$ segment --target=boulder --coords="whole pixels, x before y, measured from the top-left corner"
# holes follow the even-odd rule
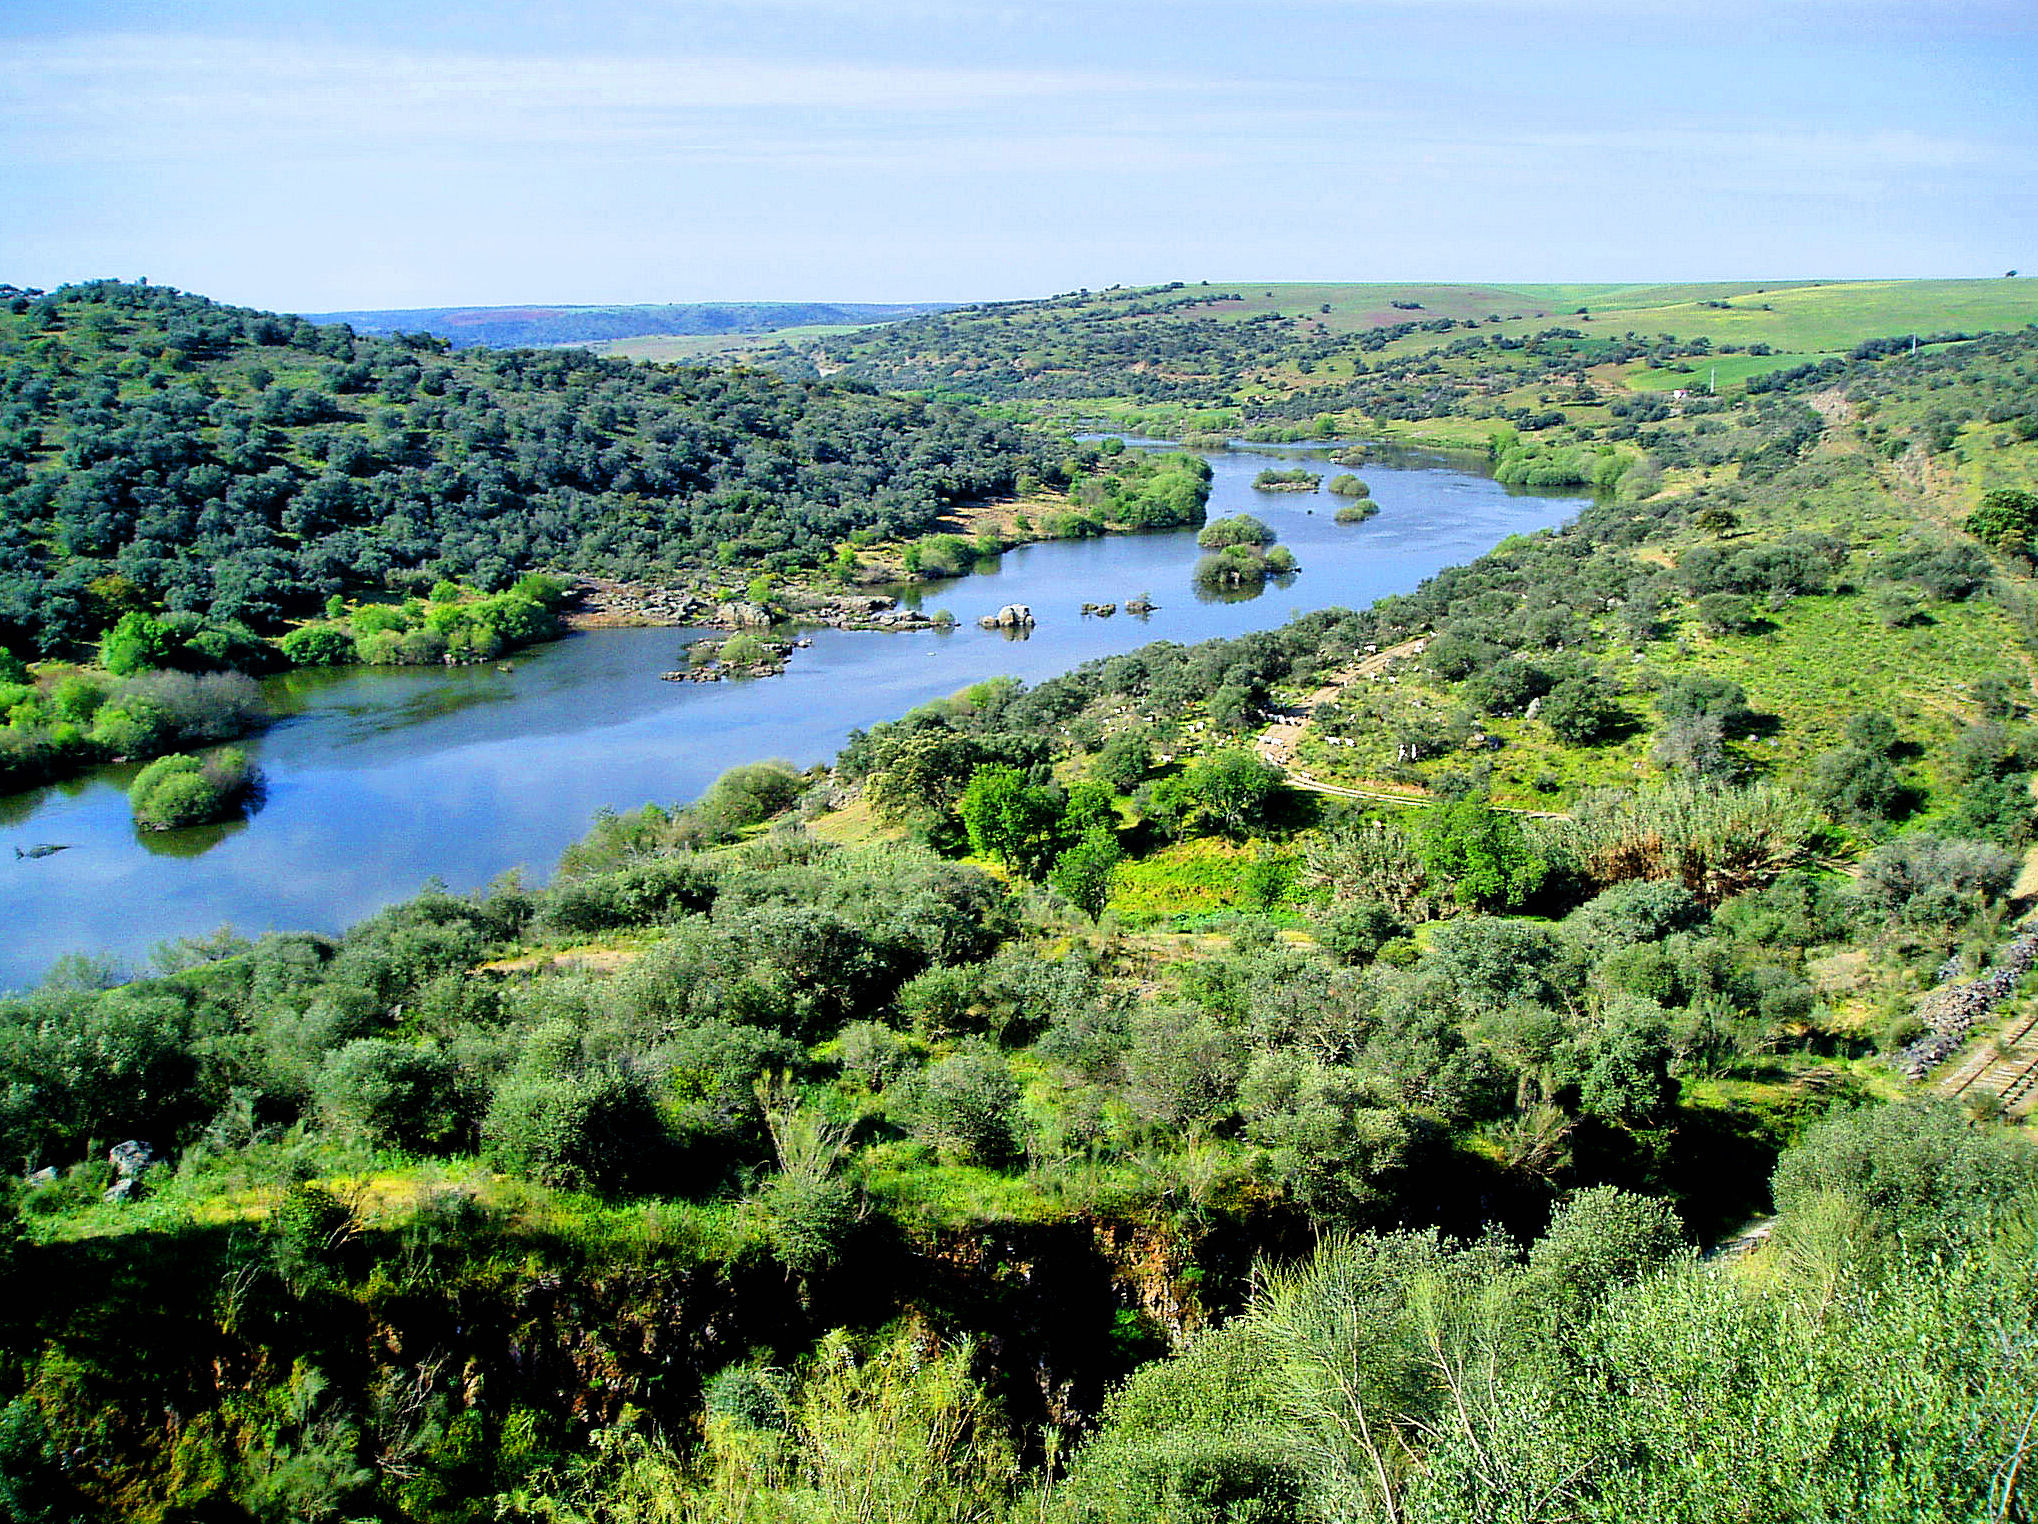
[[[128,1179],[138,1176],[155,1161],[152,1150],[144,1143],[130,1139],[115,1146],[108,1153],[108,1162],[113,1168],[118,1179]]]
[[[1030,627],[1036,623],[1029,606],[1016,604],[1003,607],[996,617],[995,623],[1002,628]]]

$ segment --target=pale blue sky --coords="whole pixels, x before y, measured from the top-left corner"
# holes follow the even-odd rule
[[[11,0],[0,8],[0,280],[39,285],[99,275],[146,276],[231,301],[292,310],[516,302],[977,299],[1170,279],[1519,280],[1994,274],[2038,264],[2038,5],[2021,0],[1278,0],[1255,6],[1199,0],[760,0],[400,3],[396,0]]]

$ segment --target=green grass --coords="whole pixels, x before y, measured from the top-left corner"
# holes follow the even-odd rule
[[[1799,772],[1823,751],[1842,744],[1846,720],[1856,712],[1879,711],[1891,715],[1904,737],[1941,756],[1958,725],[1975,719],[1969,686],[1977,674],[2009,669],[2016,640],[2002,609],[1987,601],[1931,605],[1928,624],[1899,630],[1882,626],[1862,597],[1800,597],[1772,619],[1775,629],[1765,634],[1711,639],[1693,629],[1685,633],[1687,656],[1665,647],[1650,654],[1667,674],[1702,671],[1741,683],[1756,711],[1777,715],[1782,725],[1774,739],[1749,742],[1749,756],[1786,774]]]
[[[1180,290],[1095,293],[1078,309],[1111,312],[1137,303],[1236,293],[1240,299],[1191,308],[1184,315],[1237,323],[1270,313],[1320,323],[1334,335],[1442,317],[1484,320],[1497,315],[1510,333],[1575,322],[1579,306],[1589,310],[1586,331],[1711,337],[1717,342],[1763,342],[1798,353],[1833,352],[1868,338],[1902,333],[2013,328],[2038,320],[2038,279],[1995,278],[1855,281],[1765,281],[1609,284],[1295,283],[1233,280],[1187,285]],[[1418,335],[1421,348],[1437,343],[1435,335]],[[1396,301],[1419,303],[1417,310],[1394,307]],[[1700,305],[1709,301],[1729,303],[1725,310]]]
[[[1723,355],[1712,358],[1695,358],[1681,363],[1689,369],[1640,369],[1623,376],[1624,384],[1632,391],[1703,390],[1716,383],[1721,392],[1736,390],[1748,379],[1819,359],[1820,355],[1805,353],[1760,355]]]
[[[1220,838],[1206,837],[1175,843],[1143,859],[1122,863],[1113,878],[1109,908],[1127,923],[1144,925],[1182,915],[1206,913],[1230,907],[1237,902],[1240,872],[1249,854],[1247,850]]]
[[[817,340],[859,332],[882,324],[810,324],[750,333],[683,335],[648,335],[597,341],[579,346],[608,357],[651,362],[686,361],[771,347],[784,343]]]

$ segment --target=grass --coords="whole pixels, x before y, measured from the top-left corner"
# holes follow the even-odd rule
[[[772,347],[782,344],[825,339],[863,331],[883,324],[809,324],[755,332],[687,335],[654,334],[597,341],[578,346],[607,357],[650,362],[676,362]]]
[[[1109,909],[1128,925],[1144,926],[1179,916],[1206,913],[1228,908],[1237,903],[1240,872],[1251,853],[1248,849],[1214,836],[1177,842],[1143,859],[1122,863],[1113,878]]]
[[[1559,324],[1617,336],[1626,332],[1712,338],[1716,342],[1763,342],[1798,353],[1833,352],[1868,338],[1915,332],[2017,328],[2038,319],[2038,279],[1973,279],[1848,281],[1768,281],[1605,284],[1299,283],[1220,281],[1164,293],[1156,291],[1097,293],[1079,307],[1092,311],[1124,311],[1131,296],[1150,301],[1236,293],[1240,299],[1191,308],[1182,315],[1238,323],[1271,313],[1320,325],[1332,335],[1445,317],[1485,321],[1496,314],[1510,334]],[[1588,308],[1589,324],[1576,324],[1578,307]],[[1417,335],[1422,348],[1437,343],[1435,335]],[[1396,301],[1418,303],[1418,308],[1396,308]]]
[[[1957,726],[1974,718],[1968,684],[1978,674],[2002,669],[2016,642],[2001,609],[1986,601],[1931,605],[1930,624],[1896,630],[1882,626],[1862,597],[1824,596],[1797,599],[1772,619],[1774,629],[1762,634],[1711,639],[1693,629],[1685,637],[1684,655],[1671,646],[1650,653],[1667,674],[1702,671],[1740,682],[1757,712],[1777,715],[1782,724],[1775,738],[1748,743],[1747,752],[1766,767],[1788,773],[1800,772],[1823,750],[1842,744],[1845,721],[1856,712],[1879,711],[1891,715],[1904,737],[1942,755]]]
[[[1628,390],[1649,392],[1680,389],[1701,390],[1716,385],[1722,391],[1736,390],[1751,377],[1763,375],[1819,359],[1820,355],[1805,353],[1787,353],[1758,356],[1741,354],[1692,359],[1681,363],[1689,369],[1639,369],[1622,378]]]

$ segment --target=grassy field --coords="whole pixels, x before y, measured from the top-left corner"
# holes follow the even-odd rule
[[[650,335],[593,342],[580,346],[607,357],[652,362],[683,362],[732,355],[783,344],[838,337],[882,324],[811,324],[758,332],[702,335]]]
[[[1410,283],[1377,284],[1210,282],[1208,292],[1228,298],[1187,309],[1186,315],[1241,322],[1271,314],[1317,320],[1332,334],[1445,317],[1539,327],[1585,310],[1594,327],[1607,324],[1613,332],[1668,333],[1727,342],[1761,341],[1802,352],[1831,352],[1867,338],[1901,333],[2019,327],[2038,320],[2038,279],[1969,279],[1526,285]],[[1099,292],[1075,306],[1099,311],[1124,310],[1133,292]],[[1139,299],[1174,301],[1203,294],[1205,285],[1191,285],[1170,293],[1143,287]]]
[[[1620,379],[1632,391],[1708,390],[1716,387],[1720,392],[1737,391],[1748,378],[1788,368],[1822,358],[1816,353],[1793,352],[1760,356],[1736,354],[1679,363],[1685,368],[1643,368],[1630,371]]]

